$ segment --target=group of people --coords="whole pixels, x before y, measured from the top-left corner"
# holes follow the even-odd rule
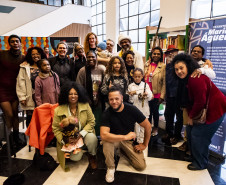
[[[143,150],[147,147],[151,136],[158,136],[159,106],[164,100],[166,104],[165,114],[166,122],[166,133],[161,140],[167,144],[175,144],[182,139],[181,132],[183,124],[187,124],[187,135],[183,150],[186,142],[190,153],[188,169],[193,170],[206,169],[208,161],[208,149],[213,135],[223,120],[226,110],[226,100],[224,95],[210,80],[216,77],[210,61],[202,58],[204,54],[204,48],[198,45],[193,48],[190,55],[183,53],[179,54],[176,48],[169,46],[165,53],[168,63],[164,63],[164,53],[160,47],[153,48],[149,54],[149,60],[144,63],[141,54],[132,48],[130,36],[119,35],[118,44],[122,49],[117,53],[113,53],[114,41],[110,39],[99,43],[96,34],[92,32],[87,34],[84,43],[84,47],[78,43],[74,43],[73,56],[70,60],[67,55],[68,46],[64,41],[59,42],[56,48],[58,56],[48,58],[42,48],[38,47],[29,48],[25,57],[21,53],[21,39],[16,35],[11,35],[8,40],[10,47],[9,51],[0,51],[0,75],[1,79],[0,86],[0,104],[5,116],[8,128],[13,128],[14,142],[20,146],[19,131],[18,106],[20,102],[21,108],[27,112],[26,123],[28,128],[34,108],[46,103],[59,105],[55,110],[52,126],[54,134],[57,140],[57,156],[62,168],[67,171],[67,158],[74,161],[81,160],[85,149],[87,151],[89,162],[92,169],[97,169],[97,160],[96,156],[98,141],[96,136],[100,136],[107,169],[106,182],[114,182],[115,164],[114,156],[118,154],[116,149],[120,148],[133,167],[138,170],[143,170],[146,166]],[[193,120],[204,107],[208,107],[206,122],[200,125],[193,123]],[[174,119],[176,113],[177,120],[174,127]],[[152,128],[152,118],[155,126]]]

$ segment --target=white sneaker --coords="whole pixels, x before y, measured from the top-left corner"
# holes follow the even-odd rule
[[[110,183],[114,181],[114,178],[115,168],[108,168],[107,171],[106,176],[105,180],[106,178],[106,182]]]

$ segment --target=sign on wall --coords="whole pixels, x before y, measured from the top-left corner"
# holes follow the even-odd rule
[[[216,73],[216,77],[213,81],[216,86],[226,95],[226,19],[219,19],[215,20],[203,21],[190,24],[190,32],[189,49],[193,48],[196,45],[200,45],[205,48],[205,53],[204,58],[210,59],[213,64],[213,69]],[[218,129],[213,138],[210,147],[211,150],[225,157],[226,151],[226,145],[224,145],[226,137],[226,117]]]

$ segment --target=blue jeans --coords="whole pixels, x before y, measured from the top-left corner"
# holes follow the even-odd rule
[[[188,125],[186,129],[187,133],[188,143],[191,153],[192,157],[192,165],[198,168],[199,169],[206,169],[208,164],[208,160],[209,146],[211,144],[211,140],[214,134],[215,133],[222,122],[224,118],[225,114],[223,116],[216,121],[210,124],[193,125],[193,126]]]

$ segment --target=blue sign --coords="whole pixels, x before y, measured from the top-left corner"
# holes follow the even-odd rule
[[[213,69],[216,73],[216,77],[213,81],[216,86],[222,91],[225,96],[226,94],[226,19],[218,19],[216,20],[203,21],[190,24],[190,32],[189,49],[193,48],[196,45],[201,45],[205,50],[204,58],[211,60],[213,64]],[[226,135],[226,115],[224,120],[213,137],[210,147],[211,150],[225,157],[226,152],[225,145],[224,146]]]

